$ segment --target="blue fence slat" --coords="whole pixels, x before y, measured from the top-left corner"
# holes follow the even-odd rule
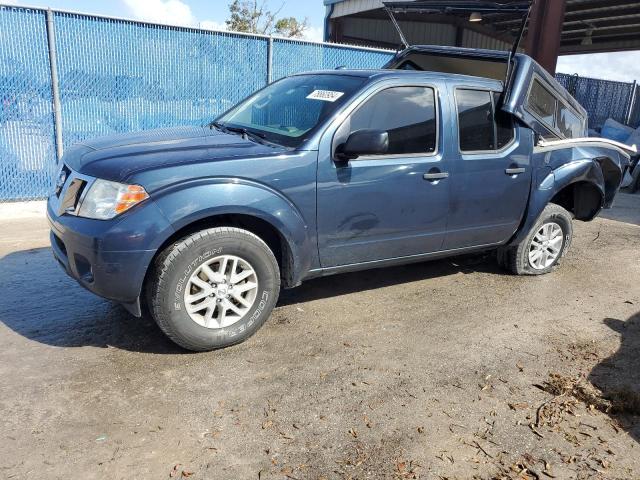
[[[264,85],[267,74],[266,68],[267,40],[221,33],[152,25],[116,20],[106,20],[57,12],[55,22],[63,129],[63,140],[65,147],[83,139],[105,134],[187,124],[201,124],[226,110],[243,98]]]
[[[392,53],[380,52],[371,50],[316,44],[292,40],[274,39],[273,46],[273,81],[293,74],[306,71],[334,69],[342,66],[350,68],[379,68],[383,65],[392,57]]]
[[[51,82],[46,32],[45,11],[4,7],[0,7],[0,201],[32,199],[45,197],[52,188],[52,179],[56,164]]]

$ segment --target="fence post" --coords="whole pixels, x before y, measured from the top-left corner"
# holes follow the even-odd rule
[[[59,86],[57,66],[57,56],[55,40],[54,19],[54,13],[49,7],[46,12],[46,21],[47,39],[50,67],[52,87],[55,143],[57,160],[58,163],[63,154],[62,131],[61,104],[60,103]]]
[[[267,84],[273,83],[272,82],[273,60],[273,47],[274,43],[273,36],[270,35],[268,39],[267,60]]]
[[[626,125],[630,125],[634,111],[635,104],[637,99],[637,82],[638,81],[634,80],[632,90],[632,94],[630,99],[630,103],[626,121]]]

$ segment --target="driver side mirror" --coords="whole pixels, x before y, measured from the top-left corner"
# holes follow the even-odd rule
[[[340,161],[345,161],[352,160],[364,155],[380,155],[388,152],[389,144],[389,139],[388,132],[380,130],[359,130],[351,134],[345,143],[341,144],[336,150],[336,159]]]

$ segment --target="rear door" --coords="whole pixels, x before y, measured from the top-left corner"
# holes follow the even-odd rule
[[[499,110],[500,93],[487,88],[459,86],[450,88],[451,107],[458,117],[453,126],[457,147],[450,162],[451,199],[448,225],[444,249],[449,250],[502,243],[509,239],[518,228],[523,216],[530,193],[531,173],[530,155],[533,147],[533,134],[529,129],[515,126],[510,115]]]

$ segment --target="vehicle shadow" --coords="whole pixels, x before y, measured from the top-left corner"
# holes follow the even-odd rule
[[[613,355],[597,364],[590,373],[588,379],[592,384],[603,392],[603,396],[613,404],[609,416],[630,434],[640,444],[640,312],[626,321],[610,318],[604,319],[604,323],[610,328],[621,335],[621,342],[620,347]]]
[[[467,255],[426,262],[347,273],[323,277],[307,281],[295,289],[281,291],[278,306],[292,305],[324,298],[335,297],[352,293],[378,289],[394,285],[447,276],[459,273],[468,274],[478,272],[505,275],[504,271],[500,269],[492,253],[483,253],[479,254]]]
[[[54,259],[48,247],[11,253],[0,259],[0,290],[3,294],[0,298],[0,321],[11,330],[26,338],[43,344],[60,347],[77,347],[90,346],[102,348],[113,347],[130,351],[159,354],[172,353],[187,353],[167,339],[150,317],[135,318],[119,305],[99,298],[81,287],[61,270]],[[500,272],[492,256],[485,254],[396,267],[345,274],[312,280],[295,289],[283,291],[278,306],[302,303],[315,299],[339,296],[354,292],[381,288],[391,285],[450,275],[461,272],[468,273],[479,271],[495,273]]]
[[[9,328],[23,337],[44,344],[59,347],[79,347],[90,346],[103,348],[112,347],[131,351],[160,354],[185,352],[166,338],[150,318],[134,318],[121,306],[99,298],[85,290],[63,272],[54,259],[49,247],[15,252],[0,258],[0,290],[3,294],[0,298],[0,321]]]

